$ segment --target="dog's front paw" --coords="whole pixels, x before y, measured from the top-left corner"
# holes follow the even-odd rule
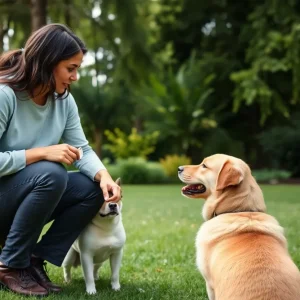
[[[95,295],[97,293],[96,289],[87,289],[86,291],[88,295]]]
[[[113,283],[112,281],[111,285],[113,290],[115,291],[119,291],[121,287],[119,282]]]
[[[96,292],[97,292],[95,287],[87,287],[86,290],[87,294],[92,295],[96,294]]]

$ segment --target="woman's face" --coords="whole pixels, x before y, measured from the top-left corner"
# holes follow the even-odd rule
[[[82,62],[83,58],[83,54],[80,50],[80,52],[76,54],[70,58],[66,60],[64,60],[58,63],[58,65],[54,68],[53,73],[55,79],[56,85],[56,93],[61,94],[63,94],[68,87],[72,82],[77,80],[77,72]]]

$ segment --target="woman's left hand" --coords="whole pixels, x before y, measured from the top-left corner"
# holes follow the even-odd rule
[[[112,179],[109,173],[105,170],[101,170],[96,174],[96,179],[99,179],[100,183],[100,188],[101,188],[103,192],[104,200],[110,202],[108,201],[116,202],[120,200],[121,198],[121,187],[114,181]],[[99,178],[97,178],[97,177],[101,177]]]

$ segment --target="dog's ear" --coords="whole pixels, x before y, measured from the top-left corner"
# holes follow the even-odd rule
[[[229,186],[237,185],[242,181],[244,177],[242,171],[231,163],[230,161],[226,161],[223,166],[218,176],[216,188],[217,191],[223,190],[225,188]]]
[[[121,177],[117,178],[115,182],[117,183],[117,185],[121,186],[121,178],[119,178]]]
[[[117,178],[115,182],[117,183],[117,186],[118,184],[121,188],[121,178],[119,178],[121,177]],[[122,188],[121,191],[121,198],[123,198],[122,192]]]

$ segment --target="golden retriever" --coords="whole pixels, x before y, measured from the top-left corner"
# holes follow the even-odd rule
[[[275,218],[265,213],[266,209],[262,192],[256,181],[252,175],[249,167],[243,160],[223,154],[216,154],[204,159],[200,165],[179,166],[178,171],[178,177],[188,186],[182,187],[182,194],[189,198],[202,198],[206,200],[202,212],[205,221],[198,231],[196,242],[196,255],[197,265],[205,280],[207,292],[210,300],[300,300],[300,272],[288,253],[287,244],[283,229]]]

